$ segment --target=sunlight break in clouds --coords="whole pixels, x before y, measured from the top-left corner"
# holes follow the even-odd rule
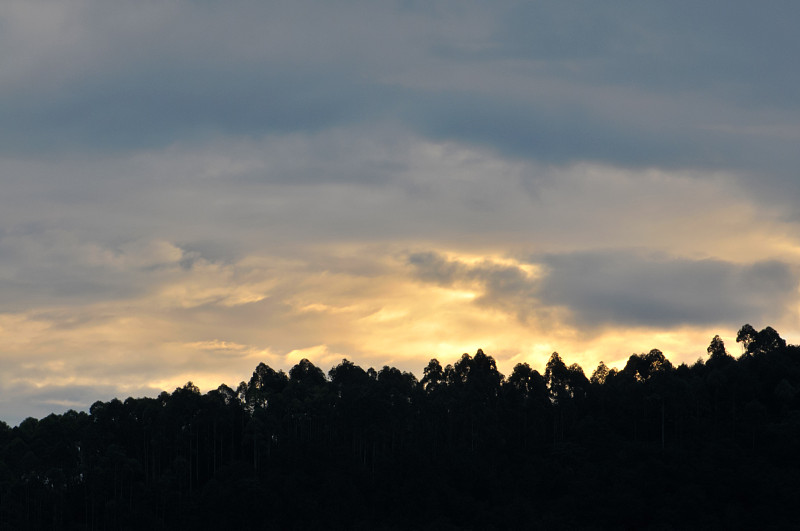
[[[27,305],[17,308],[7,300],[2,333],[5,360],[14,366],[3,387],[24,386],[31,397],[43,390],[33,382],[47,382],[47,388],[81,385],[107,398],[131,389],[146,393],[173,389],[191,379],[206,390],[223,383],[234,386],[261,361],[285,370],[305,356],[326,370],[343,358],[378,368],[388,364],[418,373],[432,356],[446,364],[481,347],[497,358],[500,369],[508,374],[515,363],[527,362],[540,370],[553,350],[590,373],[600,359],[621,366],[631,353],[660,348],[676,362],[694,362],[715,333],[731,339],[743,321],[771,324],[792,338],[796,277],[785,242],[792,229],[786,221],[758,213],[733,189],[722,195],[711,177],[632,172],[585,165],[561,169],[505,163],[490,154],[451,146],[409,147],[414,156],[413,170],[401,165],[396,185],[380,193],[390,194],[398,212],[414,212],[415,219],[405,228],[393,216],[390,229],[378,215],[371,227],[334,217],[348,229],[346,235],[328,226],[326,242],[292,243],[307,233],[288,224],[284,210],[260,210],[259,194],[279,194],[282,201],[297,205],[296,216],[315,216],[305,201],[307,186],[266,185],[254,195],[252,187],[228,188],[227,201],[237,205],[239,216],[260,221],[251,227],[232,225],[225,213],[207,212],[190,231],[167,229],[159,239],[136,239],[116,246],[83,240],[85,232],[6,233],[0,247],[34,267],[18,271],[6,281],[7,292],[25,289]],[[687,316],[646,323],[636,318],[632,300],[654,313],[666,308],[671,294],[696,294],[706,307],[729,311],[696,323],[692,305],[674,308]],[[373,185],[346,185],[353,206],[366,205],[376,194]],[[710,276],[706,291],[681,291],[693,272]],[[198,236],[204,232],[213,238],[225,226],[230,228],[220,247]],[[273,233],[264,241],[259,227],[287,226],[284,238]],[[174,166],[173,154],[188,162],[194,153],[162,153],[163,164]],[[279,257],[248,246],[263,241],[281,250]],[[177,204],[154,217],[185,216]],[[629,284],[637,298],[614,305]],[[198,204],[217,195],[213,185],[206,200],[202,188],[194,191]],[[171,231],[189,241],[183,245],[163,239]],[[393,233],[383,244],[369,242],[388,229]],[[694,218],[698,228],[690,240],[681,226],[692,227]],[[593,313],[587,299],[609,307]],[[489,189],[480,178],[489,172],[495,177]],[[470,227],[469,236],[459,234],[459,224]],[[63,279],[71,278],[77,289],[68,288]],[[648,288],[629,283],[638,277]],[[254,158],[246,171],[258,171]],[[223,172],[211,179],[229,179]]]
[[[396,243],[356,243],[373,238],[374,226],[346,235],[346,245],[330,241],[299,246],[273,239],[282,256],[254,252],[235,259],[207,259],[203,252],[218,252],[206,244],[188,244],[193,251],[162,239],[139,239],[115,246],[81,242],[79,234],[61,233],[52,239],[9,233],[0,244],[38,267],[17,273],[11,289],[27,278],[40,294],[25,300],[36,304],[16,313],[8,303],[2,333],[5,359],[16,367],[4,387],[46,382],[48,388],[81,385],[109,396],[137,388],[146,393],[172,389],[190,380],[207,390],[224,382],[235,387],[261,361],[285,370],[305,356],[326,370],[345,357],[365,366],[391,365],[418,373],[432,356],[446,364],[481,347],[497,358],[500,369],[508,374],[515,363],[527,362],[540,370],[553,350],[590,373],[600,359],[621,366],[630,354],[659,347],[676,362],[694,362],[715,333],[732,339],[738,326],[749,320],[772,324],[791,339],[793,310],[776,304],[792,305],[796,277],[793,268],[778,259],[792,256],[777,235],[792,228],[779,218],[759,217],[735,191],[724,196],[702,176],[646,174],[583,165],[558,171],[534,166],[506,168],[491,155],[450,146],[445,149],[415,148],[414,175],[437,173],[438,179],[419,182],[428,188],[422,207],[416,194],[395,188],[395,201],[429,222],[395,231]],[[711,278],[697,300],[729,311],[736,302],[738,314],[708,314],[710,321],[694,323],[690,305],[686,318],[647,323],[621,315],[612,306],[638,274],[650,289],[634,285],[639,303],[656,312],[689,281],[693,269]],[[470,222],[473,237],[451,239],[457,228],[436,219],[450,208],[452,186],[483,191],[480,175],[491,168],[495,177],[491,195],[483,195],[471,219],[453,210],[454,223]],[[223,245],[244,250],[248,239],[258,243],[259,234],[244,226]],[[609,307],[594,316],[581,301],[593,292]],[[280,185],[274,190],[302,208],[303,191]],[[286,223],[255,208],[255,201],[239,213],[259,216],[267,225]],[[672,225],[691,225],[691,215],[697,215],[699,229],[690,240]],[[81,290],[58,292],[66,271]],[[538,185],[521,181],[520,172],[538,176]],[[753,253],[763,258],[761,266],[747,260]],[[631,311],[630,303],[621,298],[619,310]],[[26,386],[32,397],[43,388]],[[238,202],[235,187],[227,197]],[[367,185],[365,201],[375,192]],[[737,295],[730,300],[727,282]],[[51,269],[51,255],[61,258]],[[746,292],[748,278],[756,291]],[[621,198],[624,190],[637,201]],[[764,280],[752,273],[764,269]],[[573,191],[584,189],[588,198]]]

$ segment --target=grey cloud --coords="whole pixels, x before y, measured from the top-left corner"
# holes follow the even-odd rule
[[[634,253],[608,251],[545,256],[542,260],[549,270],[538,293],[543,303],[567,307],[581,326],[591,326],[598,323],[626,325],[661,326],[723,324],[735,326],[750,320],[770,321],[785,317],[790,302],[796,298],[798,272],[784,263],[773,261],[742,265],[715,260],[690,260],[641,256]]]
[[[537,294],[537,282],[530,278],[527,273],[520,268],[512,265],[503,265],[485,261],[474,264],[467,264],[448,259],[434,252],[410,253],[406,262],[411,266],[416,277],[423,281],[446,287],[463,285],[468,288],[478,285],[482,293],[474,300],[476,304],[500,309],[516,315],[520,320],[525,321],[538,311]]]
[[[541,161],[550,164],[567,164],[577,160],[596,161],[618,165],[638,167],[655,165],[668,168],[693,166],[704,167],[723,158],[722,153],[709,157],[709,148],[719,151],[725,149],[725,143],[699,141],[699,136],[709,136],[703,131],[677,130],[674,123],[663,123],[657,128],[651,124],[631,122],[630,117],[621,117],[616,121],[592,108],[588,102],[578,101],[566,102],[513,100],[493,95],[445,92],[439,94],[421,95],[408,115],[418,129],[429,137],[441,140],[454,140],[489,147],[504,155]]]
[[[41,306],[83,305],[94,302],[127,299],[144,293],[153,287],[151,283],[158,275],[159,270],[171,269],[180,264],[179,260],[168,257],[147,255],[148,249],[135,245],[112,246],[107,247],[82,239],[70,231],[28,228],[20,231],[13,230],[0,234],[0,290],[4,295],[0,304],[0,312],[22,312]]]
[[[6,234],[0,232],[0,280],[4,267],[20,281],[24,278],[70,278],[72,268],[82,266],[79,246],[93,244],[110,252],[133,240],[167,240],[185,249],[184,266],[196,259],[194,252],[209,260],[226,263],[253,252],[296,253],[298,247],[327,242],[383,242],[422,236],[477,241],[492,239],[482,231],[496,231],[513,224],[528,211],[529,199],[519,190],[515,166],[485,155],[465,157],[466,150],[455,150],[451,158],[447,153],[430,152],[423,143],[383,137],[376,132],[346,130],[298,138],[284,138],[258,142],[208,144],[207,149],[193,147],[119,158],[36,162],[0,160],[4,183],[0,204],[0,222]],[[97,282],[116,271],[98,271],[85,276]],[[124,288],[131,285],[114,277],[109,285]],[[23,264],[32,270],[12,272]],[[493,215],[501,205],[506,215]],[[491,171],[493,180],[483,179]]]
[[[188,2],[140,7],[132,11],[119,3],[114,9],[92,2],[86,4],[64,3],[64,25],[49,29],[51,47],[37,43],[35,30],[6,34],[4,49],[22,50],[14,63],[26,62],[25,68],[9,69],[7,82],[0,92],[0,136],[6,153],[44,152],[76,150],[125,151],[161,146],[222,135],[247,136],[279,132],[312,131],[361,119],[368,108],[373,113],[383,87],[371,81],[357,60],[360,40],[370,33],[354,20],[314,5],[319,14],[308,12],[309,4],[290,7],[235,2],[222,11],[210,5]],[[354,25],[350,33],[334,24]]]
[[[593,328],[599,326],[650,326],[671,327],[683,325],[696,326],[722,324],[734,327],[749,321],[773,322],[785,316],[796,296],[800,275],[796,269],[776,260],[743,265],[716,260],[692,260],[650,256],[624,251],[606,251],[537,256],[532,257],[532,263],[544,266],[546,271],[542,277],[530,277],[518,266],[483,263],[471,265],[449,260],[434,253],[418,253],[410,255],[408,261],[418,279],[444,286],[475,283],[484,291],[476,302],[514,313],[523,320],[534,315],[544,315],[550,308],[566,308],[575,326]]]
[[[448,260],[444,257],[434,252],[421,252],[419,253],[413,253],[408,256],[408,263],[414,267],[417,277],[424,281],[444,286],[451,286],[456,280],[463,280],[473,272],[469,267],[456,261]]]
[[[80,150],[115,152],[155,148],[179,142],[201,142],[221,135],[260,136],[271,133],[313,132],[322,128],[360,121],[376,103],[376,89],[359,83],[338,72],[300,72],[267,64],[259,66],[259,72],[235,72],[223,77],[214,68],[202,73],[184,72],[175,81],[165,82],[159,72],[145,71],[136,72],[136,78],[105,79],[101,81],[84,80],[57,93],[44,96],[17,94],[0,98],[0,120],[7,126],[0,129],[0,137],[6,153],[66,152]]]
[[[751,185],[761,193],[773,186],[795,197],[798,189],[785,181],[796,182],[798,123],[800,98],[793,88],[800,80],[797,70],[788,67],[800,52],[800,36],[791,26],[800,9],[787,1],[769,9],[748,2],[732,2],[723,9],[694,2],[580,2],[576,3],[524,3],[500,12],[491,41],[476,49],[451,46],[445,60],[471,64],[476,87],[466,84],[461,92],[448,87],[427,104],[422,94],[414,100],[421,112],[416,127],[435,138],[447,138],[487,146],[503,154],[561,164],[579,160],[598,161],[624,167],[722,169],[753,173]],[[506,94],[480,80],[508,76],[503,88],[520,87]]]
[[[103,175],[48,177],[40,193],[59,194],[58,203],[84,204],[92,199],[118,201],[123,192],[149,206],[183,203],[193,187],[207,185],[201,175],[183,175],[182,189],[152,198],[145,194],[176,178],[124,167],[130,155],[171,149],[219,150],[219,145],[262,142],[268,163],[230,172],[228,184],[238,186],[345,184],[385,187],[408,181],[413,161],[403,146],[417,140],[476,146],[508,160],[565,166],[586,161],[627,168],[725,170],[738,174],[755,197],[796,215],[799,117],[793,59],[800,51],[800,37],[788,23],[797,7],[789,3],[776,10],[735,2],[718,14],[689,3],[494,4],[490,10],[468,2],[455,11],[444,5],[426,7],[359,4],[332,7],[319,3],[297,2],[280,6],[236,1],[222,9],[211,4],[187,2],[131,8],[99,2],[63,3],[64,28],[21,27],[0,35],[0,64],[7,65],[0,82],[0,154],[13,158],[72,162],[89,157],[96,166],[104,156],[109,168]],[[4,193],[12,194],[32,186],[10,170],[4,177]],[[261,221],[249,208],[235,210],[229,219],[243,226]],[[298,218],[315,233],[322,224],[317,214]],[[388,236],[416,222],[408,218],[383,229]],[[286,150],[287,139],[307,141],[308,150]],[[192,211],[186,225],[208,214]],[[36,37],[43,31],[54,32],[53,41]],[[531,190],[539,184],[538,177],[527,175]],[[375,150],[374,158],[364,157],[363,150]],[[195,237],[178,237],[193,246]]]
[[[310,134],[320,130],[389,121],[435,140],[453,140],[487,146],[504,154],[558,164],[590,160],[624,166],[703,167],[791,172],[798,164],[794,138],[766,138],[746,128],[797,123],[796,69],[788,68],[800,50],[800,37],[791,25],[797,7],[788,3],[772,9],[736,1],[717,11],[691,3],[603,3],[498,5],[489,11],[469,4],[456,14],[444,9],[376,8],[355,4],[335,11],[320,4],[298,2],[281,8],[236,2],[224,11],[207,4],[179,3],[132,16],[122,8],[71,7],[79,43],[67,42],[63,53],[53,51],[29,58],[34,74],[19,74],[0,95],[0,144],[6,153],[34,153],[81,150],[126,151],[205,141],[219,136],[256,137],[272,134]],[[3,49],[24,49],[34,36],[12,34]],[[464,30],[480,29],[474,39],[465,39]]]
[[[793,21],[800,13],[800,8],[793,2],[777,2],[768,8],[745,1],[728,2],[723,9],[711,4],[692,2],[595,2],[587,1],[568,4],[536,3],[521,4],[507,11],[494,36],[494,52],[542,62],[560,75],[585,82],[637,86],[662,93],[714,91],[717,97],[760,106],[796,106],[800,101],[796,92],[790,89],[798,79],[797,70],[788,68],[800,47],[800,38],[793,29]]]

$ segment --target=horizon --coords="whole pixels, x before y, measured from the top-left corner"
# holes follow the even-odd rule
[[[55,408],[49,414],[61,415],[69,411],[82,411],[88,413],[91,405],[95,402],[117,400],[124,401],[129,398],[137,399],[146,398],[155,398],[164,391],[171,394],[187,385],[191,384],[197,388],[201,394],[206,394],[225,385],[236,391],[238,386],[247,383],[250,377],[254,375],[257,366],[253,366],[253,371],[238,383],[232,382],[221,382],[216,385],[201,386],[195,381],[190,379],[172,389],[150,389],[151,393],[137,396],[124,396],[100,397],[84,407],[76,409],[69,404],[62,404],[61,407]],[[326,380],[330,381],[330,371],[341,363],[347,361],[365,370],[374,370],[378,372],[386,367],[399,369],[404,373],[410,373],[420,382],[425,366],[417,371],[389,365],[363,367],[358,363],[346,358],[342,358],[328,367],[312,364],[322,370]],[[665,358],[671,362],[670,356],[659,349],[655,347],[641,352],[632,352],[629,356],[622,358],[616,363],[607,363],[603,360],[598,360],[598,366],[593,368],[581,367],[586,379],[590,378],[602,362],[608,370],[622,370],[631,356],[644,355],[652,350],[657,350],[663,353]],[[465,351],[463,354],[454,355],[452,361],[436,356],[427,361],[437,360],[443,368],[454,365],[464,354],[472,358],[476,355]],[[746,353],[745,344],[736,341],[736,335],[733,339],[742,351],[738,356],[728,348],[729,344],[723,336],[719,336],[725,346],[726,352],[737,360]],[[42,419],[45,415],[38,417],[26,416],[11,420],[0,418],[0,422],[4,422],[10,427],[18,427],[21,422],[30,418]],[[703,355],[698,355],[694,362],[686,362],[674,363],[674,367],[684,364],[691,368],[698,363],[705,363],[710,353],[706,350]],[[513,367],[507,367],[505,371],[503,367],[499,362],[496,367],[505,383],[512,372]],[[286,374],[302,360],[308,358],[301,358],[294,366],[276,367],[265,364],[274,370]],[[571,366],[574,362],[567,356],[563,355],[557,351],[553,351],[548,358],[554,354],[558,354],[567,366]],[[541,375],[545,375],[545,366],[539,367],[529,365],[532,370],[537,372]],[[481,351],[489,358],[497,362],[492,354],[479,347],[475,349],[475,353]],[[787,345],[792,346],[793,344],[787,341]],[[518,362],[523,364],[528,362]]]

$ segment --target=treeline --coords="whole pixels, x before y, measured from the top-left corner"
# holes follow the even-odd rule
[[[707,355],[692,365],[675,366],[658,350],[632,355],[620,371],[601,364],[587,377],[580,365],[568,365],[554,352],[542,373],[520,363],[507,378],[498,372],[494,359],[480,350],[443,367],[435,358],[425,368],[421,379],[392,367],[365,370],[345,359],[326,374],[306,359],[285,373],[259,363],[249,381],[201,394],[192,383],[157,397],[95,402],[87,413],[71,411],[37,420],[30,417],[14,428],[0,422],[0,529],[688,529],[748,529],[791,528],[800,525],[795,506],[800,490],[800,347],[787,344],[772,327],[759,331],[746,324],[737,335],[745,353],[735,359],[717,335],[709,344]]]

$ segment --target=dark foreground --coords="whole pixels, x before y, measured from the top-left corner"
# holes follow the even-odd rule
[[[738,334],[745,352],[736,360],[715,337],[705,357],[693,365],[675,367],[657,350],[631,357],[622,371],[600,365],[588,379],[577,365],[568,366],[554,353],[542,374],[521,363],[507,379],[498,373],[493,358],[480,351],[443,368],[433,359],[420,379],[391,367],[365,370],[345,360],[326,374],[305,359],[285,374],[259,364],[250,380],[233,389],[225,385],[203,395],[191,384],[156,397],[94,403],[88,414],[72,412],[25,421],[13,429],[0,422],[0,529],[532,529],[790,529],[800,527],[800,347],[787,345],[772,328],[758,332],[746,324]]]

